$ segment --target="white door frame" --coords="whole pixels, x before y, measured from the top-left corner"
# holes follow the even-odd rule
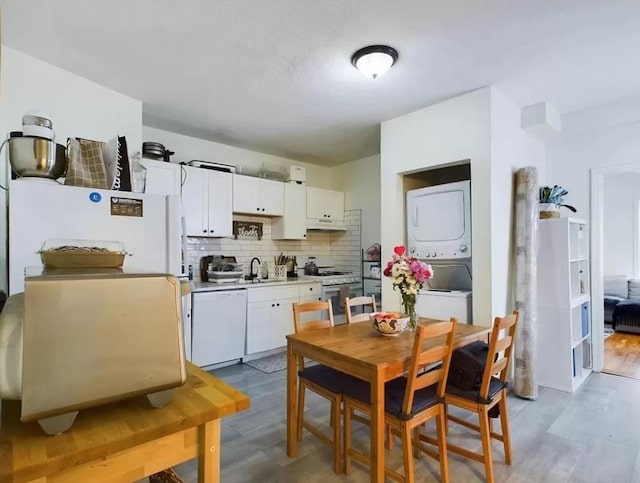
[[[593,362],[592,367],[594,371],[598,372],[602,371],[604,360],[604,255],[603,229],[604,225],[604,179],[608,175],[632,172],[640,172],[640,163],[630,163],[590,169],[590,224],[591,294],[591,313]]]

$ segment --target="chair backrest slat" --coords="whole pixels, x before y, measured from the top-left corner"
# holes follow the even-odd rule
[[[331,301],[330,299],[325,301],[317,301],[302,303],[293,303],[293,307],[294,329],[296,334],[307,330],[330,327],[334,327],[334,321]],[[303,322],[301,320],[301,314],[308,312],[319,312],[322,311],[327,311],[327,320],[314,320]],[[298,370],[304,370],[304,357],[298,357]]]
[[[403,411],[406,415],[411,413],[415,391],[438,383],[437,391],[438,397],[443,397],[445,391],[455,333],[456,319],[452,318],[449,322],[441,322],[425,326],[419,325],[416,332],[412,354],[407,377],[408,381],[405,392],[403,404]],[[441,337],[446,336],[442,343],[423,351],[424,340]],[[441,367],[420,373],[423,367],[436,363],[440,361]]]
[[[436,369],[430,370],[419,376],[416,381],[414,389],[417,390],[425,388],[430,386],[439,382],[442,377],[444,376],[444,372],[440,366]]]
[[[330,299],[325,301],[317,301],[302,303],[293,303],[293,312],[295,333],[298,333],[302,331],[319,328],[332,327],[334,326],[334,320],[331,301]],[[327,311],[327,319],[313,320],[302,323],[300,315],[306,312],[319,312],[322,311]]]
[[[518,312],[517,310],[512,314],[502,318],[498,317],[495,318],[490,338],[486,364],[479,393],[480,397],[487,399],[490,387],[491,377],[499,372],[499,378],[502,382],[506,382],[515,336],[515,331],[518,318]]]
[[[501,339],[500,338],[496,344],[496,352],[498,353],[502,352],[508,348],[511,344],[512,340],[510,336],[506,336]]]
[[[491,374],[494,375],[500,372],[506,367],[508,360],[504,357],[492,364]]]
[[[369,313],[355,314],[351,314],[351,308],[360,306],[365,307],[369,307],[371,308],[370,312],[376,312],[377,310],[374,296],[361,296],[353,298],[345,297],[345,312],[347,323],[367,322],[371,319]]]
[[[446,355],[449,348],[445,345],[441,345],[436,347],[429,349],[425,351],[419,355],[419,360],[418,364],[421,367],[441,361]]]

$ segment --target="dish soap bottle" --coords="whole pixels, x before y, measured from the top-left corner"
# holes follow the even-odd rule
[[[268,262],[266,261],[265,260],[262,264],[262,269],[261,267],[262,275],[262,279],[268,279]]]

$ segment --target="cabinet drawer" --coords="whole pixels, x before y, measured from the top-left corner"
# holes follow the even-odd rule
[[[298,298],[299,296],[298,285],[286,285],[288,286],[251,288],[248,289],[248,302],[277,301],[284,299]]]
[[[306,283],[298,285],[299,291],[299,295],[301,302],[303,298],[311,298],[312,296],[316,299],[321,296],[321,283]]]

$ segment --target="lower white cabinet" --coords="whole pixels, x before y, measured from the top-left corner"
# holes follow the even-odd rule
[[[253,354],[286,346],[286,336],[295,332],[293,318],[293,303],[318,300],[321,295],[321,283],[305,283],[274,287],[250,288],[248,294],[246,354]]]
[[[321,295],[321,283],[304,283],[298,285],[299,297],[299,302],[301,303],[314,301],[318,301],[322,300]]]
[[[294,332],[293,315],[292,307],[294,303],[298,302],[298,298],[291,298],[287,299],[278,299],[262,302],[252,302],[248,304],[247,311],[247,330],[246,353],[251,354],[281,347],[286,345],[286,336]]]

